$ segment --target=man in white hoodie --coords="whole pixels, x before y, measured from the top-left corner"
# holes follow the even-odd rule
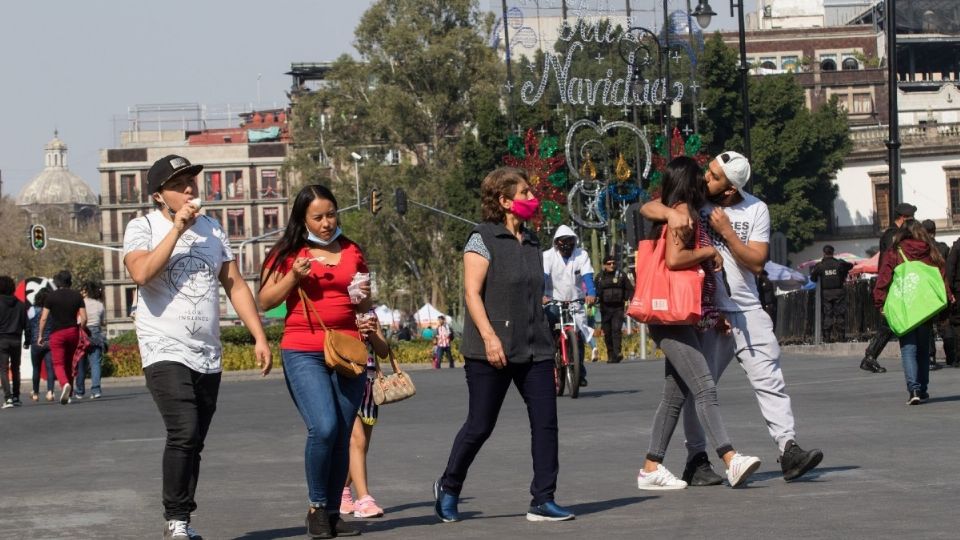
[[[586,304],[593,304],[597,298],[593,277],[594,272],[589,256],[585,250],[578,246],[578,237],[570,227],[561,224],[554,235],[553,247],[543,252],[543,262],[545,283],[544,298],[545,303],[551,300],[564,301],[584,300]],[[574,313],[575,323],[583,338],[580,344],[581,379],[580,386],[587,386],[586,371],[583,365],[584,344],[592,338],[593,330],[589,325],[585,314],[581,309]],[[547,314],[552,327],[558,320],[558,315],[555,309],[548,309]]]

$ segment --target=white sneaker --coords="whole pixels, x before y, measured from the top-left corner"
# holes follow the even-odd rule
[[[737,487],[744,484],[749,476],[757,470],[761,464],[761,460],[753,456],[746,456],[736,453],[730,463],[726,473],[728,481],[731,487]]]
[[[182,540],[187,540],[191,537],[188,532],[188,524],[186,521],[176,520],[169,520],[166,524],[166,528],[163,536],[164,540],[168,539],[173,540],[179,539]]]
[[[662,464],[658,464],[656,471],[647,473],[641,469],[638,476],[638,489],[645,490],[677,490],[687,488],[687,483],[677,478],[667,469]]]
[[[595,348],[592,348],[591,359],[592,362],[597,362],[599,359],[599,351],[597,347],[593,347]]]
[[[72,386],[68,383],[63,385],[59,402],[63,405],[70,403]]]

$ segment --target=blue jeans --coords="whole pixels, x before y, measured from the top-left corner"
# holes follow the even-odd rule
[[[102,346],[93,346],[83,357],[78,364],[75,380],[75,395],[82,396],[85,392],[85,378],[88,364],[91,376],[91,394],[96,395],[101,394],[101,363],[103,352]],[[101,332],[98,328],[90,328],[91,334],[90,338],[91,342],[95,344],[104,342],[104,338]]]
[[[33,366],[32,387],[34,393],[39,393],[40,378],[41,370],[41,362],[46,366],[46,376],[47,390],[52,393],[55,388],[55,377],[52,358],[50,351],[48,347],[41,347],[32,342],[30,347],[31,357],[31,361]]]
[[[307,437],[305,447],[305,470],[310,506],[325,507],[329,514],[339,514],[342,492],[348,472],[350,438],[354,422],[362,400],[366,376],[352,378],[342,377],[326,366],[323,353],[318,351],[300,351],[283,349],[282,354],[285,381],[290,394],[307,427]]]
[[[908,393],[915,390],[922,393],[927,392],[929,377],[930,339],[931,323],[927,322],[899,338],[901,353],[901,359]]]

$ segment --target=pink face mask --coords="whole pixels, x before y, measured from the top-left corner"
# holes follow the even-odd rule
[[[514,200],[511,209],[512,213],[521,220],[525,221],[534,217],[540,206],[540,201],[534,197],[530,199],[522,200]]]

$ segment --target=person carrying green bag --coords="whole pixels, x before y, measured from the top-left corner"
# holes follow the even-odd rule
[[[916,405],[924,402],[928,399],[930,336],[932,319],[954,299],[945,279],[945,261],[929,235],[918,221],[910,220],[904,224],[894,237],[893,245],[881,258],[882,262],[873,294],[875,304],[899,338],[902,365],[909,395],[907,405]]]

